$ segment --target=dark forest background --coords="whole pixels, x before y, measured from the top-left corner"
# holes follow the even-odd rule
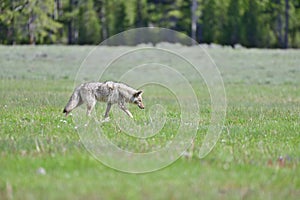
[[[201,43],[215,43],[223,45],[231,45],[240,44],[247,47],[272,48],[300,48],[300,0],[0,0],[0,44],[97,44],[115,34],[132,28],[143,27],[160,27],[169,28],[186,34]]]

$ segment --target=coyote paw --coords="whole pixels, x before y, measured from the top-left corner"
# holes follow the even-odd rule
[[[109,119],[111,118],[107,117],[105,118],[101,121],[102,123],[109,122],[111,120]]]

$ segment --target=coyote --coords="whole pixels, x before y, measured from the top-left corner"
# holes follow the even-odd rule
[[[117,103],[121,110],[123,110],[129,117],[133,118],[131,112],[126,108],[125,103],[129,102],[137,105],[141,109],[145,109],[142,100],[142,95],[143,91],[134,89],[122,83],[118,83],[110,81],[103,82],[105,83],[98,82],[94,82],[84,83],[78,86],[74,91],[63,111],[67,116],[72,110],[84,103],[88,104],[87,105],[87,115],[90,116],[91,112],[95,105],[97,101],[103,102],[107,102],[107,105],[104,117],[106,121],[109,120],[109,112],[112,105]]]

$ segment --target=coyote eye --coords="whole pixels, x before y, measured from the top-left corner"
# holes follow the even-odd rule
[[[138,99],[133,102],[136,104],[138,104],[142,102],[140,99]]]

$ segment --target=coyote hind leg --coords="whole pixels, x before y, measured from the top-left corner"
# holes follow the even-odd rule
[[[94,99],[90,99],[87,103],[87,114],[86,112],[87,116],[91,116],[91,113],[95,106],[96,102],[96,100]]]

